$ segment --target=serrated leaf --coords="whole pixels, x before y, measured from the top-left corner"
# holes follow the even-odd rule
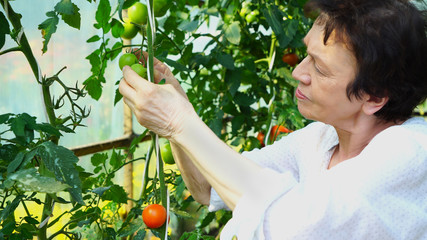
[[[59,20],[58,16],[52,11],[45,14],[50,18],[47,19],[39,25],[38,24],[38,29],[41,30],[42,36],[45,40],[43,42],[43,46],[42,51],[44,54],[47,50],[47,46],[51,38],[52,34],[56,32],[57,27]]]
[[[85,88],[90,96],[94,99],[98,101],[102,94],[102,86],[100,82],[97,77],[93,76],[91,76],[84,82],[85,86]]]
[[[235,21],[230,24],[231,25],[226,25],[224,30],[226,39],[231,43],[237,45],[239,45],[241,38],[241,32],[240,23],[237,21]]]
[[[41,131],[49,134],[55,136],[59,137],[62,136],[58,129],[57,129],[51,125],[47,123],[40,123],[42,124],[37,124],[36,130],[40,130]]]
[[[97,22],[98,23],[103,27],[108,24],[109,18],[110,18],[111,6],[109,1],[107,0],[100,0],[96,13],[95,18]]]
[[[113,201],[117,203],[127,203],[127,194],[123,188],[124,187],[122,187],[118,185],[112,185],[110,189],[103,194],[102,199],[105,200],[109,200]]]
[[[74,4],[72,4],[73,8],[73,14],[69,14],[61,13],[61,17],[63,21],[67,24],[72,27],[80,30],[81,22],[81,17],[78,6]]]
[[[70,15],[74,14],[74,10],[73,3],[72,4],[71,0],[62,0],[56,4],[54,8],[55,10],[56,11],[61,14],[65,14]]]
[[[82,198],[81,182],[79,177],[79,173],[77,170],[75,165],[78,161],[78,159],[71,150],[61,146],[58,146],[51,142],[45,142],[40,145],[38,149],[38,153],[45,165],[50,171],[54,173],[57,180],[67,184],[71,187],[67,189],[69,191],[73,199],[80,204],[85,205],[85,204]]]
[[[93,166],[98,166],[105,163],[105,162],[108,158],[108,154],[104,153],[98,153],[94,154],[91,158],[91,162]]]
[[[48,193],[52,194],[60,192],[65,190],[71,186],[63,183],[56,180],[55,178],[43,176],[40,175],[34,167],[29,169],[24,169],[10,175],[8,179],[15,181],[18,188],[26,192],[31,192]]]

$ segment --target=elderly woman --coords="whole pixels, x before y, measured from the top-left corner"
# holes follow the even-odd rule
[[[424,119],[411,117],[412,110],[427,97],[427,46],[425,22],[421,14],[410,2],[402,0],[357,0],[349,1],[315,0],[310,2],[311,6],[320,11],[320,15],[304,40],[308,55],[294,70],[293,75],[299,84],[295,94],[299,110],[304,117],[317,121],[300,130],[296,131],[267,147],[240,154],[235,152],[219,139],[198,117],[175,78],[167,67],[159,61],[155,61],[155,80],[166,79],[166,85],[157,85],[142,79],[128,67],[123,69],[124,77],[120,84],[120,91],[142,125],[171,141],[175,159],[187,185],[196,200],[204,204],[209,204],[212,211],[226,206],[233,211],[233,217],[221,232],[221,239],[336,239],[427,239],[427,125]]]

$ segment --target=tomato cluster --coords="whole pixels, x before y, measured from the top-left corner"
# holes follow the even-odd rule
[[[258,18],[258,16],[260,13],[258,9],[251,10],[252,3],[246,1],[242,3],[242,7],[239,14],[242,18],[244,18],[248,24],[255,22]]]
[[[119,66],[120,70],[122,70],[124,66],[130,66],[137,74],[143,78],[147,79],[147,69],[144,65],[140,64],[138,59],[134,54],[130,53],[124,53],[119,59]]]
[[[271,128],[270,132],[269,137],[270,142],[274,142],[280,134],[284,133],[288,133],[292,132],[292,131],[285,127],[280,125],[275,125]],[[259,132],[257,136],[257,138],[259,141],[262,147],[266,146],[265,145],[264,141],[265,139],[265,135],[263,132]]]
[[[147,5],[140,2],[135,2],[132,6],[128,8],[128,18],[124,19],[123,28],[124,26],[124,31],[121,36],[122,38],[127,39],[131,39],[135,37],[139,31],[139,27],[136,25],[143,25],[147,24],[148,14],[148,10]],[[169,8],[170,0],[154,0],[153,5],[154,17],[160,17],[164,16]]]

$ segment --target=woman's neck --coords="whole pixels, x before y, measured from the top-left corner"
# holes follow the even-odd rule
[[[380,121],[376,119],[372,119],[371,121],[360,121],[352,125],[352,127],[345,129],[334,126],[337,133],[339,139],[339,143],[336,147],[330,161],[328,168],[330,168],[348,159],[358,156],[363,150],[377,134],[389,127],[397,124],[398,123]]]

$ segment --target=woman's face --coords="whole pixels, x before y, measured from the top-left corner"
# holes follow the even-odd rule
[[[347,96],[346,89],[349,83],[352,82],[356,75],[356,61],[353,53],[340,41],[334,41],[334,33],[331,34],[326,45],[323,44],[324,33],[322,25],[314,24],[312,28],[304,39],[304,42],[307,46],[307,57],[297,66],[293,72],[293,77],[300,82],[295,94],[298,101],[298,108],[301,114],[306,118],[330,124],[339,127],[345,127],[345,125],[352,124],[352,120],[356,119],[361,110],[362,102],[355,98],[349,100]]]

